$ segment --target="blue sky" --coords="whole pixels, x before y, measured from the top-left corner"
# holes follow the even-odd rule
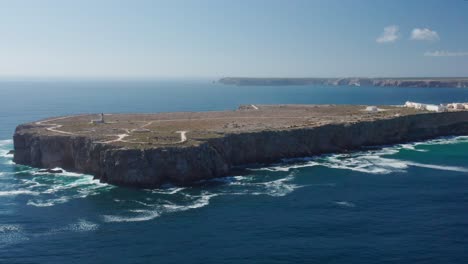
[[[208,0],[162,1],[76,0],[6,1],[0,0],[0,77],[45,77],[100,78],[147,78],[247,76],[333,77],[360,76],[404,77],[409,76],[468,76],[468,0],[413,0],[409,1],[363,0],[286,1],[282,0]]]

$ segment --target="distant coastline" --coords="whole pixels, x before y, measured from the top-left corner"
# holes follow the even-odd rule
[[[421,78],[261,78],[239,77],[226,77],[221,79],[217,82],[228,85],[252,85],[279,86],[302,85],[311,85],[352,86],[383,86],[406,87],[425,87],[448,88],[468,88],[468,77],[456,77],[450,78],[446,77],[434,78],[425,77]]]

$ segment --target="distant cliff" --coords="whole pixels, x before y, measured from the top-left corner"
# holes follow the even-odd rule
[[[276,86],[299,85],[330,85],[335,86],[339,85],[360,86],[384,86],[407,87],[436,87],[440,88],[444,87],[448,88],[452,87],[461,88],[468,88],[468,78],[255,78],[233,77],[227,77],[219,80],[220,83],[231,85],[267,85]]]
[[[328,124],[309,127],[224,134],[222,137],[210,138],[198,145],[139,148],[118,147],[111,144],[96,142],[90,137],[53,134],[49,130],[48,134],[34,132],[33,127],[27,124],[18,126],[14,135],[14,162],[35,167],[46,168],[60,167],[72,171],[91,174],[102,181],[119,185],[143,187],[157,187],[167,183],[179,185],[188,185],[200,180],[228,175],[233,167],[246,164],[276,162],[282,159],[353,150],[368,146],[391,144],[451,135],[468,135],[468,111],[441,113],[424,113],[402,116],[397,115],[386,119],[337,124]]]

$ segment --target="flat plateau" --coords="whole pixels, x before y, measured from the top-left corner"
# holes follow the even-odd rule
[[[443,136],[468,135],[468,110],[454,110],[438,113],[397,106],[380,106],[367,108],[361,105],[242,105],[237,110],[227,111],[159,113],[155,114],[86,114],[51,118],[18,126],[14,134],[15,163],[41,168],[53,168],[57,167],[76,172],[92,174],[101,181],[119,185],[149,188],[168,183],[178,185],[189,185],[201,180],[229,175],[233,168],[254,163],[266,163],[277,162],[283,159],[356,150],[364,147],[400,143]]]
[[[364,121],[371,121],[424,113],[418,110],[394,106],[378,106],[379,112],[371,112],[365,111],[365,106],[353,105],[244,105],[233,111],[183,112],[148,114],[104,114],[104,123],[94,124],[90,121],[99,119],[99,114],[89,114],[52,118],[28,124],[23,130],[41,135],[58,135],[88,137],[95,143],[108,144],[120,147],[131,148],[154,148],[172,146],[192,146],[213,138],[221,137],[227,134],[248,132],[275,131],[322,126],[330,124],[351,124]]]

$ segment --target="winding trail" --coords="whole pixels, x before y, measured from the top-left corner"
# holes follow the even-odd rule
[[[101,143],[105,144],[108,143],[119,142],[123,141],[124,138],[129,136],[129,134],[125,134],[127,133],[123,134],[118,134],[117,136],[118,138],[113,140],[105,141],[98,142],[96,143]]]
[[[46,130],[62,134],[71,135],[76,135],[75,133],[59,130],[57,129],[63,127],[63,125],[60,125],[52,123],[48,124],[44,124],[44,123],[69,118],[69,116],[64,116],[66,117],[62,117],[51,119],[35,122],[36,125],[48,125],[51,127],[47,127]]]

